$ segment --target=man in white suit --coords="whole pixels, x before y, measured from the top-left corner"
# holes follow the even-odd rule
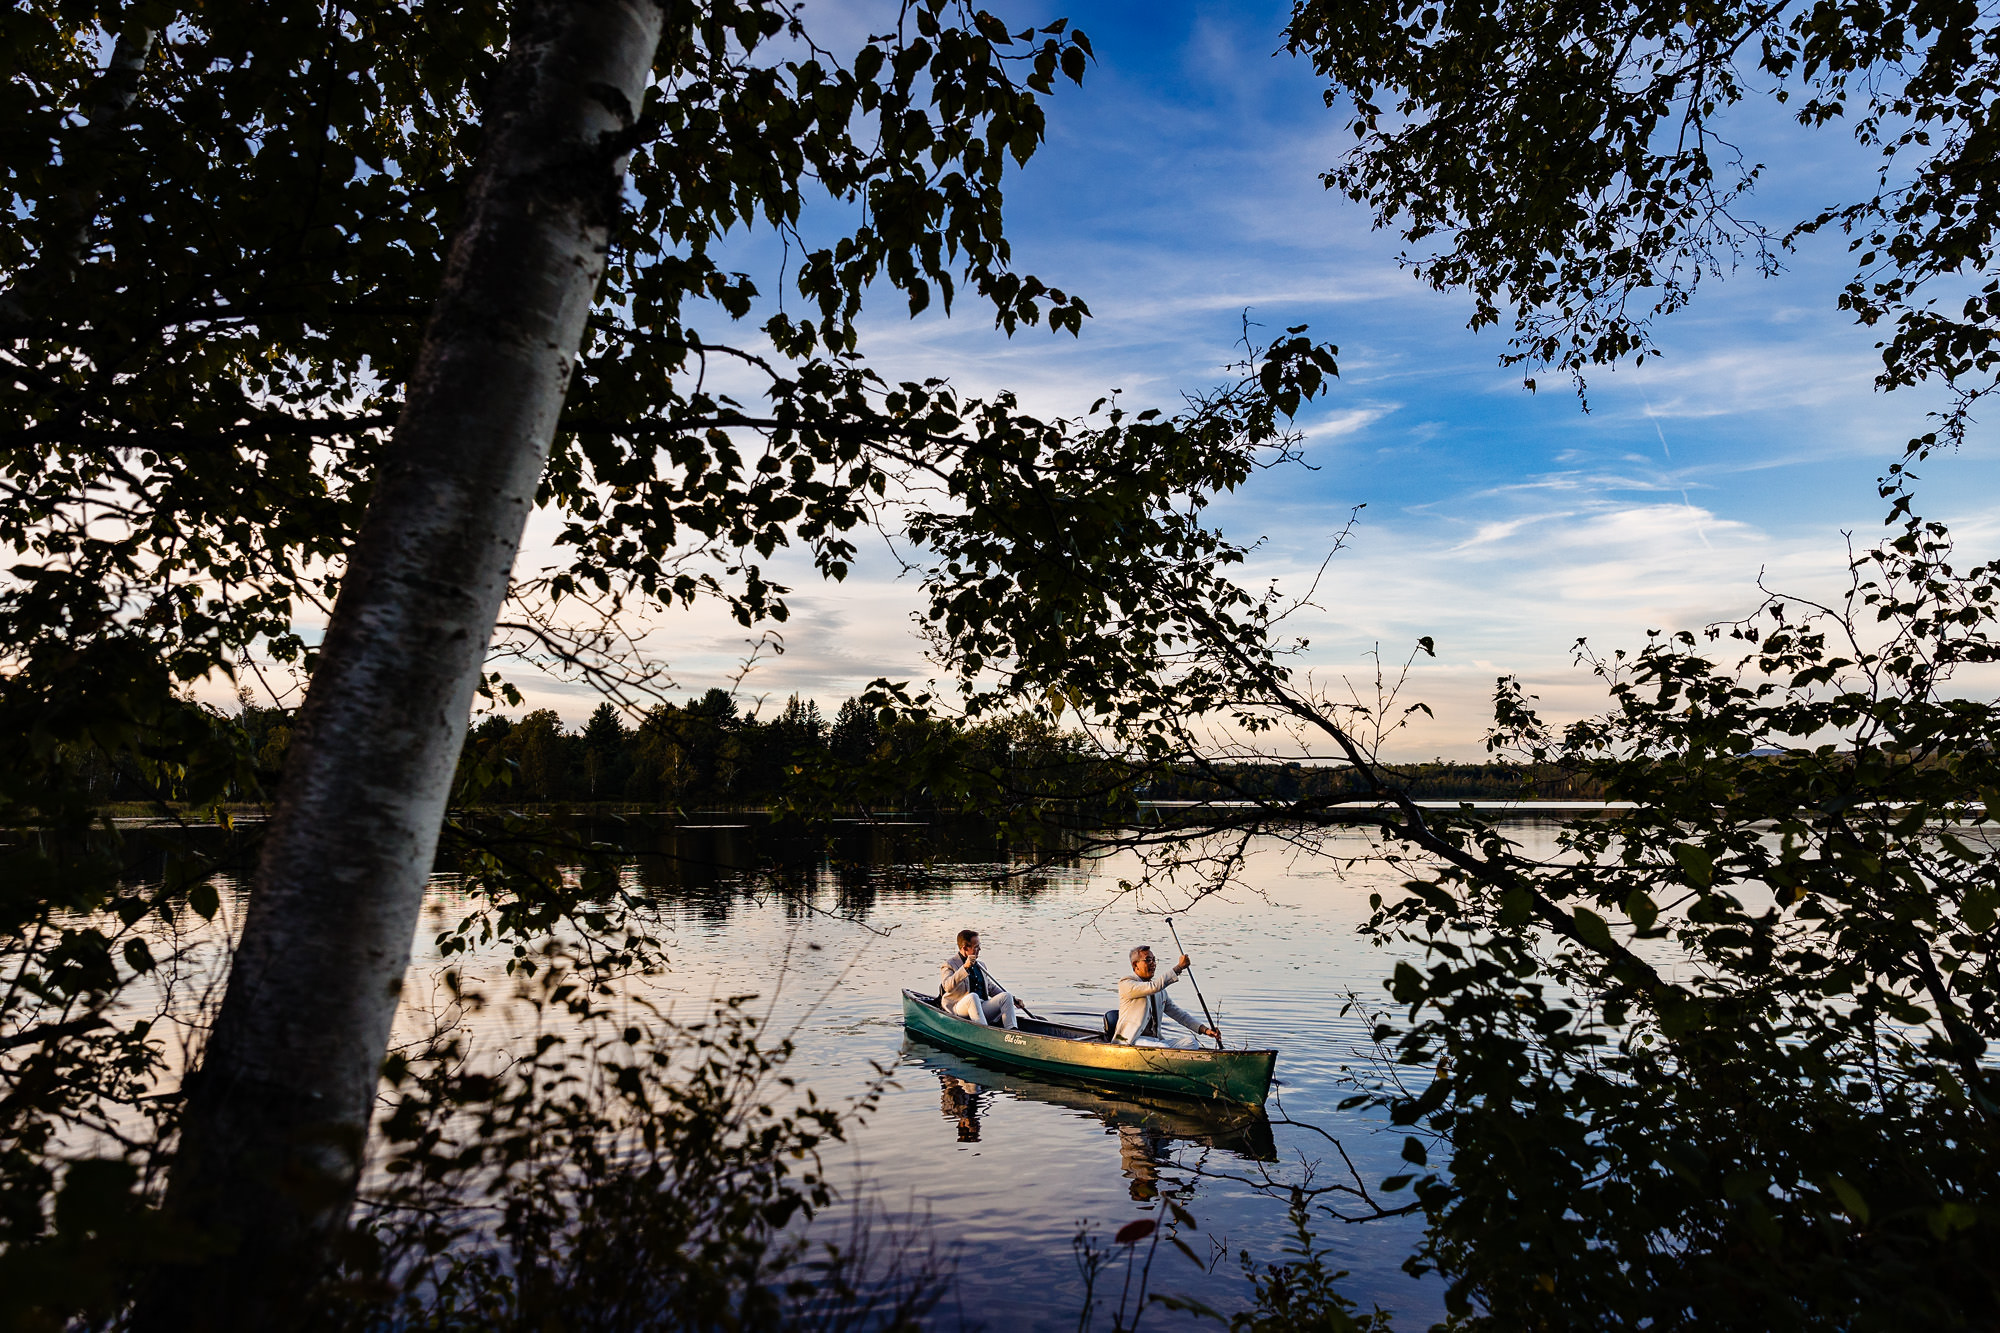
[[[1018,1028],[1014,997],[994,983],[979,965],[980,942],[977,932],[967,929],[957,935],[958,953],[945,960],[940,967],[940,1001],[946,1011],[981,1025],[991,1025],[996,1022],[1008,1029]]]
[[[1129,957],[1133,973],[1119,982],[1120,1003],[1116,1033],[1118,1042],[1142,1046],[1167,1046],[1193,1050],[1199,1046],[1198,1038],[1169,1032],[1161,1021],[1168,1017],[1198,1036],[1220,1037],[1219,1030],[1204,1025],[1173,1002],[1164,992],[1190,967],[1190,960],[1184,953],[1173,968],[1161,975],[1153,951],[1147,946],[1132,948]]]

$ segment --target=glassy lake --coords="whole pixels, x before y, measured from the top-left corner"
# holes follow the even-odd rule
[[[1316,852],[1277,836],[1253,840],[1236,889],[1175,917],[1202,991],[1229,1044],[1280,1050],[1269,1120],[1165,1103],[1141,1105],[1088,1087],[987,1068],[907,1036],[901,1024],[901,989],[931,993],[960,928],[979,930],[988,969],[1040,1014],[1094,1025],[1113,1006],[1130,947],[1146,942],[1167,960],[1176,953],[1156,894],[1144,904],[1117,889],[1139,866],[1120,855],[1041,871],[952,852],[920,826],[868,833],[869,852],[783,892],[749,869],[749,829],[683,829],[631,857],[622,873],[653,902],[668,969],[629,983],[650,1003],[680,1021],[700,1021],[716,998],[755,993],[769,1033],[795,1041],[788,1075],[838,1105],[863,1092],[883,1068],[891,1079],[875,1111],[825,1158],[845,1197],[812,1225],[836,1240],[851,1227],[858,1202],[891,1234],[929,1243],[956,1266],[952,1294],[932,1321],[938,1329],[1076,1330],[1085,1294],[1071,1239],[1087,1225],[1105,1247],[1122,1224],[1163,1214],[1163,1194],[1193,1215],[1199,1230],[1180,1232],[1205,1265],[1163,1244],[1155,1259],[1151,1290],[1195,1297],[1224,1311],[1246,1303],[1238,1251],[1276,1260],[1291,1242],[1284,1184],[1309,1178],[1319,1186],[1353,1180],[1332,1135],[1370,1188],[1401,1172],[1402,1134],[1378,1111],[1336,1109],[1356,1088],[1349,1076],[1380,1073],[1363,1017],[1343,1010],[1352,994],[1376,1009],[1390,1005],[1382,984],[1398,955],[1357,935],[1373,893],[1395,894],[1406,875],[1366,858],[1370,838],[1360,829],[1322,830]],[[496,1003],[469,1017],[453,1013],[433,939],[458,920],[465,899],[441,876],[427,904],[397,1035],[404,1042],[455,1019],[492,1055],[514,1026],[501,950],[449,960]],[[1392,1310],[1400,1329],[1424,1329],[1443,1316],[1442,1283],[1401,1271],[1421,1229],[1414,1217],[1349,1224],[1321,1215],[1314,1226],[1358,1304]],[[180,939],[181,976],[212,982],[220,972],[216,934],[242,911],[232,891],[208,941]],[[1509,831],[1531,851],[1550,851],[1555,824],[1520,818]],[[1215,1327],[1157,1307],[1143,1317],[1146,1328]],[[1183,1009],[1201,1011],[1186,980],[1170,992]],[[1110,1305],[1117,1304],[1122,1265],[1108,1278]]]
[[[981,931],[985,964],[1037,1012],[1092,1023],[1115,1002],[1129,947],[1145,942],[1170,959],[1174,942],[1159,916],[1116,890],[1138,867],[1121,857],[1019,875],[991,862],[888,864],[820,873],[805,892],[776,892],[749,873],[685,874],[686,865],[734,858],[734,829],[683,832],[680,871],[643,856],[625,871],[657,895],[670,971],[642,983],[656,1004],[687,1020],[701,1017],[711,998],[757,992],[776,1033],[792,1032],[797,1052],[787,1072],[834,1101],[855,1094],[884,1066],[893,1076],[879,1107],[827,1161],[851,1199],[868,1199],[878,1218],[932,1241],[957,1262],[954,1294],[934,1322],[944,1328],[1075,1330],[1084,1295],[1071,1238],[1088,1223],[1104,1244],[1121,1224],[1159,1214],[1164,1192],[1195,1216],[1200,1231],[1182,1235],[1212,1265],[1205,1270],[1168,1245],[1159,1247],[1151,1286],[1231,1310],[1245,1301],[1237,1251],[1275,1259],[1289,1240],[1286,1197],[1263,1181],[1349,1181],[1338,1151],[1307,1124],[1334,1134],[1370,1187],[1401,1171],[1402,1134],[1379,1113],[1335,1109],[1354,1089],[1344,1071],[1370,1064],[1365,1020],[1341,1012],[1352,992],[1379,1006],[1395,956],[1357,935],[1371,892],[1393,893],[1405,876],[1378,864],[1346,864],[1369,849],[1365,832],[1333,830],[1317,856],[1275,837],[1253,843],[1240,890],[1175,918],[1203,992],[1230,1044],[1280,1049],[1270,1123],[1165,1105],[1139,1105],[1083,1087],[985,1068],[907,1036],[901,1025],[900,990],[932,991],[959,928]],[[1400,1328],[1422,1329],[1443,1316],[1441,1285],[1400,1271],[1420,1229],[1415,1218],[1349,1224],[1322,1217],[1316,1227],[1360,1304],[1393,1310]],[[1194,1327],[1193,1318],[1154,1308],[1146,1327]],[[1183,980],[1171,992],[1184,1009],[1200,1014],[1194,989]],[[452,919],[447,888],[434,901],[433,927]],[[838,1208],[815,1224],[838,1232],[853,1219]],[[1517,835],[1533,843],[1546,835],[1525,822]]]

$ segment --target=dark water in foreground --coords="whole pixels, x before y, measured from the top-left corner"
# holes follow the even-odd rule
[[[891,1080],[874,1112],[825,1157],[845,1199],[812,1225],[828,1239],[846,1239],[857,1203],[871,1214],[878,1244],[900,1238],[955,1261],[953,1293],[932,1322],[938,1329],[1076,1330],[1085,1295],[1071,1240],[1086,1225],[1104,1245],[1122,1224],[1164,1214],[1168,1197],[1192,1214],[1199,1229],[1180,1233],[1205,1264],[1160,1246],[1151,1288],[1235,1310],[1248,1301],[1237,1252],[1278,1259],[1291,1240],[1284,1184],[1351,1182],[1341,1149],[1370,1187],[1401,1171],[1402,1134],[1378,1112],[1336,1109],[1360,1076],[1381,1074],[1362,1016],[1342,1012],[1351,994],[1386,1009],[1382,982],[1397,958],[1356,934],[1374,892],[1395,896],[1407,873],[1368,860],[1365,832],[1329,829],[1315,850],[1272,836],[1252,842],[1238,878],[1247,887],[1175,916],[1203,992],[1230,1044],[1279,1049],[1270,1121],[1206,1114],[1191,1106],[1142,1105],[1084,1087],[983,1067],[905,1035],[900,990],[931,991],[959,928],[980,930],[989,969],[1040,1013],[1094,1024],[1112,1006],[1130,947],[1144,942],[1169,959],[1175,946],[1159,914],[1180,898],[1120,896],[1137,863],[1115,857],[1031,874],[944,850],[950,841],[914,826],[877,841],[861,866],[819,872],[804,891],[776,892],[750,872],[698,867],[734,859],[712,834],[679,834],[680,865],[637,853],[625,872],[654,902],[668,970],[629,983],[647,1003],[686,1023],[704,1019],[714,998],[756,993],[772,1032],[796,1043],[788,1074],[836,1105],[858,1096],[883,1069]],[[456,921],[465,901],[442,876],[427,904],[397,1035],[412,1041],[440,1022],[464,1022],[487,1052],[503,1051],[512,1030],[504,949],[456,956],[450,966],[498,1002],[474,1016],[454,1011],[432,940]],[[1314,1229],[1359,1305],[1393,1311],[1398,1329],[1423,1330],[1442,1317],[1442,1285],[1401,1271],[1422,1226],[1412,1217],[1349,1224],[1321,1215]],[[187,995],[177,1000],[134,993],[133,1002],[188,1006],[221,979],[223,939],[242,904],[233,890],[207,938],[176,942]],[[1509,832],[1530,851],[1547,850],[1553,826],[1523,819]],[[1146,1329],[1215,1327],[1157,1307],[1144,1315]],[[1184,1009],[1201,1012],[1185,980],[1172,993]],[[1122,1267],[1098,1288],[1116,1306]]]
[[[994,887],[990,865],[932,866],[922,884],[893,867],[828,876],[805,900],[765,893],[743,878],[675,892],[666,916],[672,972],[651,982],[656,999],[692,1017],[709,997],[753,991],[770,998],[774,1027],[795,1030],[794,1076],[830,1098],[849,1095],[885,1065],[894,1078],[878,1110],[828,1164],[887,1219],[956,1255],[957,1285],[937,1324],[995,1329],[1076,1329],[1084,1288],[1070,1246],[1080,1223],[1096,1225],[1104,1240],[1126,1221],[1158,1215],[1164,1191],[1195,1215],[1200,1232],[1183,1234],[1198,1254],[1219,1258],[1210,1271],[1161,1246],[1152,1287],[1236,1309],[1246,1296],[1235,1252],[1275,1256],[1287,1241],[1286,1200],[1258,1182],[1351,1179],[1336,1150],[1320,1135],[1298,1126],[1214,1118],[1189,1110],[1139,1106],[1079,1087],[982,1068],[906,1036],[900,1023],[900,989],[930,989],[960,927],[980,929],[990,969],[1042,1013],[1087,1016],[1112,1007],[1128,948],[1142,942],[1171,957],[1168,928],[1115,890],[1136,868],[1115,858]],[[1394,958],[1355,935],[1372,891],[1393,892],[1404,877],[1383,866],[1345,866],[1271,838],[1252,847],[1244,893],[1206,902],[1176,921],[1207,999],[1231,1044],[1279,1048],[1273,1119],[1303,1121],[1335,1135],[1371,1186],[1399,1171],[1402,1137],[1379,1114],[1335,1109],[1353,1090],[1342,1074],[1366,1057],[1365,1022],[1341,1011],[1350,991],[1378,1004]],[[1411,1218],[1348,1224],[1322,1217],[1318,1228],[1359,1303],[1394,1310],[1399,1328],[1421,1329],[1442,1316],[1441,1286],[1400,1271],[1419,1229]],[[1326,850],[1351,856],[1365,850],[1365,834],[1337,831]],[[1146,1327],[1185,1327],[1190,1318],[1154,1309]],[[1185,980],[1173,989],[1184,1009],[1201,1012]],[[839,1214],[817,1224],[839,1230],[850,1220]]]

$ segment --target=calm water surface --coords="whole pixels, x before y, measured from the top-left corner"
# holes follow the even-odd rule
[[[749,872],[672,870],[660,857],[635,856],[625,873],[656,902],[669,969],[633,982],[651,1003],[686,1022],[704,1018],[713,999],[753,993],[797,1051],[787,1073],[837,1105],[859,1094],[885,1069],[891,1081],[874,1112],[826,1160],[849,1205],[860,1200],[895,1233],[931,1244],[957,1265],[953,1294],[934,1322],[939,1329],[1076,1330],[1085,1294],[1071,1239],[1086,1225],[1104,1242],[1127,1221],[1160,1216],[1169,1198],[1194,1215],[1199,1230],[1181,1235],[1209,1264],[1199,1266],[1168,1245],[1159,1248],[1151,1286],[1231,1310],[1247,1300],[1236,1252],[1277,1258],[1290,1239],[1284,1182],[1337,1183],[1353,1179],[1324,1133],[1334,1136],[1370,1187],[1401,1171],[1402,1135],[1377,1112],[1337,1110],[1356,1074],[1377,1071],[1364,1018],[1342,1011],[1351,995],[1387,1008],[1382,982],[1397,957],[1356,934],[1373,892],[1395,895],[1405,874],[1366,860],[1366,833],[1335,830],[1315,855],[1274,836],[1252,844],[1237,891],[1176,915],[1204,994],[1230,1044],[1280,1050],[1270,1121],[1215,1116],[1187,1106],[1139,1105],[1090,1088],[984,1068],[904,1034],[900,990],[930,991],[961,927],[981,932],[985,964],[1038,1012],[1094,1024],[1114,1002],[1129,948],[1142,942],[1171,958],[1174,943],[1160,916],[1170,899],[1119,894],[1138,866],[1118,857],[1015,876],[1003,864],[931,860],[922,829],[911,829],[870,868],[823,871],[806,891],[777,892]],[[1400,1271],[1421,1230],[1415,1218],[1349,1224],[1323,1216],[1315,1227],[1357,1302],[1394,1311],[1398,1329],[1424,1329],[1443,1316],[1441,1284]],[[428,903],[398,1025],[398,1040],[416,1040],[451,1008],[432,942],[464,906],[449,880],[440,879]],[[219,939],[181,950],[194,997],[221,979]],[[450,960],[498,1000],[505,993],[503,952]],[[513,1022],[503,1001],[471,1020],[498,1050]],[[1549,850],[1554,825],[1522,821],[1511,832],[1530,850]],[[1145,1328],[1189,1328],[1192,1318],[1153,1308]],[[836,1239],[854,1220],[843,1207],[813,1223]],[[232,892],[215,934],[240,917],[241,899]],[[1185,980],[1172,993],[1184,1009],[1201,1012]]]
[[[1395,958],[1355,934],[1373,891],[1393,892],[1403,877],[1387,867],[1344,865],[1271,839],[1255,845],[1242,878],[1249,890],[1206,902],[1175,920],[1208,1001],[1230,1044],[1280,1049],[1272,1125],[1212,1118],[1190,1110],[1140,1106],[1086,1089],[983,1068],[904,1034],[900,989],[935,990],[938,967],[962,927],[981,931],[985,963],[1038,1012],[1092,1020],[1114,1004],[1129,947],[1142,942],[1171,957],[1172,940],[1162,920],[1116,889],[1137,867],[1117,857],[995,884],[993,865],[931,866],[920,880],[893,868],[826,876],[806,899],[759,891],[754,880],[722,878],[704,890],[675,889],[666,914],[671,972],[649,982],[658,1000],[691,1017],[710,997],[756,991],[770,1003],[775,1027],[796,1030],[792,1074],[827,1097],[850,1095],[885,1065],[894,1080],[877,1110],[834,1161],[850,1188],[899,1225],[935,1240],[958,1260],[955,1295],[938,1322],[996,1329],[1075,1330],[1084,1292],[1070,1243],[1081,1223],[1108,1234],[1132,1219],[1157,1215],[1165,1192],[1196,1216],[1200,1232],[1183,1234],[1199,1255],[1228,1254],[1209,1271],[1161,1246],[1152,1286],[1236,1309],[1245,1297],[1235,1251],[1275,1256],[1288,1237],[1285,1199],[1260,1180],[1349,1180],[1338,1154],[1320,1135],[1282,1120],[1302,1121],[1335,1135],[1371,1186],[1399,1171],[1402,1136],[1377,1113],[1337,1111],[1353,1087],[1343,1076],[1366,1058],[1365,1022],[1341,1011],[1352,991],[1386,1004],[1381,982]],[[1317,1227],[1358,1301],[1395,1311],[1399,1328],[1423,1329],[1442,1315],[1441,1286],[1400,1271],[1419,1230],[1410,1218],[1347,1225],[1327,1217]],[[1366,851],[1365,834],[1336,834],[1329,850],[1351,855]],[[1192,1320],[1155,1309],[1147,1327],[1187,1327]],[[1173,993],[1190,1013],[1201,1010],[1185,981]]]

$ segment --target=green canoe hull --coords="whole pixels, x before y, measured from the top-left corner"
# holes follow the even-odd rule
[[[1022,1018],[1018,1031],[979,1025],[944,1012],[934,999],[909,990],[902,992],[905,1029],[928,1042],[995,1064],[1086,1081],[1101,1086],[1153,1096],[1164,1096],[1252,1107],[1265,1105],[1277,1056],[1276,1050],[1188,1050],[1124,1045],[1105,1041],[1100,1033],[1083,1028]]]
[[[928,1070],[962,1094],[970,1089],[1059,1108],[1093,1118],[1112,1132],[1143,1130],[1142,1156],[1154,1146],[1185,1144],[1222,1150],[1247,1160],[1270,1163],[1279,1160],[1271,1122],[1263,1108],[1224,1102],[1109,1088],[1069,1075],[1056,1075],[1003,1067],[990,1060],[971,1057],[907,1033],[903,1053],[916,1067]]]

